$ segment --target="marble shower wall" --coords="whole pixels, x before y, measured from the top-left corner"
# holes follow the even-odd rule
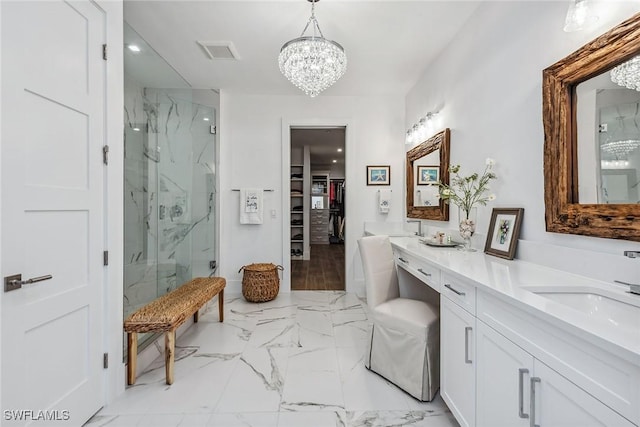
[[[196,276],[208,276],[211,272],[208,262],[215,259],[215,245],[214,190],[215,186],[214,137],[210,132],[210,126],[214,125],[215,111],[212,107],[196,104],[191,101],[192,93],[191,89],[170,89],[144,88],[125,74],[125,268],[124,296],[125,316],[139,307]]]

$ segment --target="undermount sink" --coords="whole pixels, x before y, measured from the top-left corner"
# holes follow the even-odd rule
[[[579,311],[590,318],[602,320],[617,327],[631,328],[637,330],[640,326],[640,296],[633,295],[620,291],[609,291],[593,287],[557,286],[532,286],[525,289],[538,295]]]

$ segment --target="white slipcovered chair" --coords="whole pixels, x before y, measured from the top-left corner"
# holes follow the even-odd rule
[[[367,354],[365,356],[365,366],[380,375],[421,401],[429,401],[433,399],[439,387],[439,373],[440,369],[439,356],[440,346],[439,307],[420,300],[401,298],[397,273],[391,245],[388,236],[368,236],[361,238],[358,242],[364,272],[367,304],[373,325]]]

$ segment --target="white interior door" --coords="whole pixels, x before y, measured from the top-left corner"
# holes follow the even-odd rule
[[[3,425],[46,425],[42,420],[67,420],[68,425],[80,425],[102,406],[104,377],[102,367],[104,269],[102,259],[104,247],[104,172],[102,158],[105,130],[105,66],[101,50],[105,39],[105,13],[90,1],[1,1],[0,6],[2,35],[2,164],[2,277],[22,273],[22,280],[52,274],[52,279],[30,284],[2,295],[2,355],[1,362]]]

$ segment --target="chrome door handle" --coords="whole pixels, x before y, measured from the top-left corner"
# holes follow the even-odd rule
[[[521,368],[518,370],[519,374],[519,417],[525,419],[529,418],[529,414],[524,413],[524,401],[523,403],[524,397],[524,375],[529,373],[528,369]]]
[[[408,263],[409,262],[401,257],[397,258],[400,259],[398,260],[404,263]]]
[[[541,427],[535,423],[535,384],[541,382],[540,377],[532,377],[530,380],[530,427]]]
[[[444,286],[449,289],[456,294],[460,296],[465,296],[465,292],[463,292],[459,291],[454,288],[449,284],[445,284]]]
[[[5,284],[4,291],[7,292],[19,289],[24,285],[52,279],[54,277],[51,275],[47,275],[34,277],[26,280],[22,280],[22,274],[15,274],[17,275],[6,276],[4,279]]]
[[[424,271],[420,268],[418,268],[418,271],[424,275],[428,277],[431,277],[432,274],[430,273],[428,273]]]
[[[473,331],[472,330],[472,327],[465,327],[465,363],[469,364],[473,363],[469,356],[469,332]]]

